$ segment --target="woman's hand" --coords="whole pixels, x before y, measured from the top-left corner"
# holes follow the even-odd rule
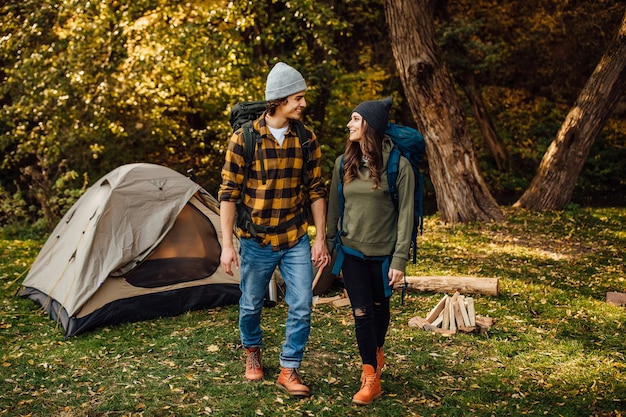
[[[393,269],[390,268],[389,271],[388,275],[389,281],[390,286],[392,287],[397,283],[399,283],[403,281],[404,277],[404,272],[399,270]]]

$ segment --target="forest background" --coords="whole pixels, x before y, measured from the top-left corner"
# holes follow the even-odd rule
[[[349,111],[359,102],[394,95],[393,121],[415,127],[415,121],[406,103],[393,56],[381,0],[345,1],[167,1],[151,0],[125,1],[26,0],[3,2],[0,8],[0,197],[0,225],[51,227],[93,182],[122,163],[147,162],[165,165],[185,174],[192,170],[199,183],[214,195],[217,191],[225,147],[231,132],[227,114],[237,101],[262,99],[266,74],[276,61],[284,61],[300,70],[308,83],[306,122],[314,129],[323,147],[325,176],[329,178],[334,159],[344,148]],[[577,1],[541,0],[499,2],[488,0],[433,1],[436,32],[443,59],[452,74],[472,137],[482,176],[499,204],[511,204],[529,186],[541,159],[620,24],[626,5],[618,0]],[[625,206],[626,103],[622,97],[595,143],[575,187],[573,204]],[[484,142],[471,104],[477,97],[483,102],[489,120],[506,153],[506,163],[496,160]],[[433,194],[426,165],[427,193]]]

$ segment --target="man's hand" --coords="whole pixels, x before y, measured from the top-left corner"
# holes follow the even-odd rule
[[[222,232],[222,251],[220,259],[221,265],[225,272],[233,277],[232,264],[234,263],[236,269],[239,269],[239,262],[236,250],[234,249],[233,240],[233,231],[236,208],[235,202],[221,202],[220,207],[220,220]]]
[[[229,247],[223,247],[220,259],[221,265],[225,272],[233,277],[232,264],[234,263],[235,268],[239,270],[239,262],[238,257],[236,251],[232,245]]]
[[[313,266],[317,268],[322,268],[330,264],[331,259],[326,241],[326,205],[325,200],[320,198],[315,201],[311,204],[311,209],[316,231],[316,236],[311,251],[311,258],[313,262]]]

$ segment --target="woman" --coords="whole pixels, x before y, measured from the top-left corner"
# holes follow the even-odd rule
[[[333,241],[343,273],[344,282],[353,310],[356,338],[362,362],[361,389],[353,396],[353,403],[367,405],[382,395],[380,380],[384,359],[383,347],[390,320],[390,298],[394,284],[403,280],[410,247],[411,232],[413,227],[413,192],[415,180],[411,165],[405,158],[401,158],[397,182],[399,197],[398,211],[388,192],[386,166],[393,143],[384,135],[393,99],[389,97],[382,100],[363,102],[354,109],[348,124],[349,136],[344,154],[337,158],[333,173],[328,212],[327,237]]]

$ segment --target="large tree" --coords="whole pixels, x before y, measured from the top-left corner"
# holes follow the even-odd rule
[[[441,58],[434,27],[434,0],[384,0],[385,14],[390,33],[392,49],[408,103],[419,127],[424,135],[430,175],[436,194],[438,209],[442,220],[450,223],[478,221],[503,220],[502,211],[488,189],[479,171],[478,164],[467,124],[451,77]]]
[[[532,181],[529,187],[514,205],[535,210],[543,210],[560,209],[570,201],[578,177],[593,145],[618,101],[622,97],[626,83],[626,13],[625,13],[619,30],[613,42],[603,56],[570,111],[556,137],[544,155],[537,174]]]

